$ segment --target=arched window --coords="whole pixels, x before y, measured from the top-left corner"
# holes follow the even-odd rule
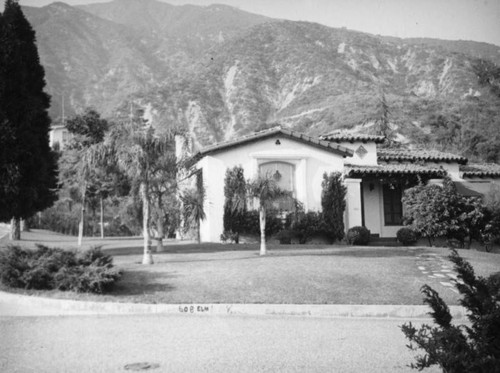
[[[273,161],[260,164],[259,169],[259,175],[262,177],[269,177],[273,178],[281,189],[292,192],[292,196],[295,196],[295,166],[290,163],[279,161]],[[294,208],[293,198],[282,198],[274,203],[276,209],[284,211],[292,211]]]

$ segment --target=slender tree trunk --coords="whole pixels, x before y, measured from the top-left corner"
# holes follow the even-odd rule
[[[29,232],[30,230],[30,228],[28,220],[24,219],[21,219],[21,231],[24,232]]]
[[[86,189],[86,183],[85,181],[83,187],[82,200],[81,213],[79,225],[78,238],[78,246],[81,247],[82,245],[84,229],[84,223],[85,209]]]
[[[196,235],[197,244],[201,244],[201,226],[199,218],[197,221],[196,227],[196,231],[197,237]]]
[[[17,241],[21,239],[20,219],[16,218],[12,218],[11,221],[10,239],[13,241]]]
[[[92,209],[92,237],[95,237],[96,229],[96,210],[94,206]]]
[[[149,201],[147,187],[146,183],[142,182],[140,187],[141,191],[143,207],[143,224],[144,246],[144,252],[142,264],[147,264],[145,265],[154,264],[151,250],[149,244]]]
[[[157,246],[156,251],[159,252],[163,252],[164,250],[163,244],[164,230],[163,225],[164,223],[163,218],[162,216],[158,216],[157,223],[157,236],[156,238],[157,242]]]
[[[101,239],[104,239],[104,216],[103,218],[104,212],[104,207],[103,198],[104,197],[100,196],[100,229]]]
[[[265,230],[266,226],[266,212],[265,207],[261,206],[259,209],[259,215],[260,231],[261,235],[260,244],[260,255],[266,255],[267,251],[266,244]]]

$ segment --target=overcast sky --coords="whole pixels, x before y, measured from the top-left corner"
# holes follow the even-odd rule
[[[346,27],[350,29],[368,32],[374,34],[388,35],[402,37],[428,37],[455,40],[461,39],[488,42],[500,46],[500,0],[159,0],[175,5],[191,4],[200,5],[208,5],[214,3],[225,4],[237,7],[243,10],[276,18],[310,21],[319,23],[334,27]],[[43,6],[52,3],[54,0],[20,0],[20,5]],[[111,0],[65,0],[67,4],[76,5],[97,2],[107,2]]]

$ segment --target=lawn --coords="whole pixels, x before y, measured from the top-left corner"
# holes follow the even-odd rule
[[[429,278],[420,268],[423,259],[431,258],[429,262],[439,266],[444,263],[440,258],[446,257],[450,251],[445,248],[409,247],[355,247],[340,245],[268,245],[269,253],[265,258],[258,255],[258,244],[224,245],[168,242],[167,252],[154,254],[155,265],[149,266],[140,265],[142,257],[141,240],[137,238],[122,239],[86,240],[85,246],[101,244],[106,252],[113,256],[115,265],[123,269],[124,274],[113,293],[101,296],[58,292],[28,292],[52,297],[121,302],[161,303],[279,303],[292,304],[422,304],[422,296],[419,291],[423,284],[428,284],[437,290],[448,304],[458,304],[458,296],[453,290],[442,285],[443,278]],[[472,250],[459,250],[460,254],[471,262],[478,274],[485,275],[500,271],[500,255]],[[52,247],[75,247],[76,238],[37,231],[32,233],[24,233],[23,245],[33,246],[37,241]]]

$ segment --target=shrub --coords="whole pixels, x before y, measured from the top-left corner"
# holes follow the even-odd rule
[[[16,246],[10,246],[0,253],[0,281],[7,286],[27,289],[48,290],[54,289],[65,290],[71,290],[81,292],[102,292],[111,288],[112,284],[120,278],[121,273],[113,267],[111,257],[103,253],[98,246],[84,252],[78,257],[75,252],[38,245],[36,250],[26,250]]]
[[[353,245],[366,245],[369,243],[370,239],[370,232],[366,227],[362,226],[357,226],[353,227],[348,230],[346,239],[348,244]]]
[[[241,233],[260,235],[259,215],[259,211],[255,210],[251,210],[244,213],[245,220]],[[269,237],[276,234],[283,229],[283,223],[281,219],[276,212],[272,211],[268,211],[266,218],[266,227],[265,231],[266,237]]]
[[[107,266],[102,266],[90,265],[88,266],[82,265],[71,267],[63,267],[54,275],[55,284],[55,288],[59,290],[92,293],[102,293],[110,290],[114,284],[121,276],[121,272],[113,267]]]
[[[236,166],[231,169],[227,169],[224,184],[224,192],[225,198],[223,219],[224,231],[229,231],[237,233],[242,233],[245,228],[245,215],[247,211],[246,200],[246,182],[244,176],[244,172],[242,166]]]
[[[325,225],[325,232],[332,241],[341,240],[344,236],[344,213],[346,205],[345,198],[347,188],[342,183],[342,176],[339,172],[328,174],[325,173],[323,176],[321,201],[323,218]]]
[[[295,234],[298,238],[300,244],[305,244],[309,238],[317,234],[325,233],[325,224],[321,213],[311,211],[306,213],[301,211],[301,212],[296,213],[291,222],[290,227]]]
[[[482,230],[487,222],[486,210],[481,201],[476,198],[462,196],[458,193],[454,184],[449,177],[445,177],[442,187],[438,185],[425,185],[421,184],[406,190],[402,200],[405,212],[405,224],[411,225],[413,229],[429,240],[429,246],[432,246],[432,241],[437,237],[445,237],[458,240],[463,247],[466,237],[480,239]]]
[[[412,229],[407,227],[403,227],[397,231],[397,241],[406,246],[412,245],[416,243],[418,239],[417,233]]]
[[[293,233],[293,232],[287,229],[284,229],[277,234],[276,238],[279,240],[280,244],[291,244]]]
[[[79,264],[86,266],[95,265],[93,266],[108,267],[112,267],[112,257],[102,252],[101,247],[99,246],[95,246],[83,252],[80,256],[79,260]]]
[[[230,231],[225,231],[221,234],[220,238],[221,242],[225,243],[229,242],[230,243],[234,243],[238,244],[239,242],[239,233]]]
[[[453,323],[449,308],[436,291],[427,285],[422,286],[421,292],[425,295],[424,300],[432,309],[430,313],[434,320],[436,326],[423,325],[417,330],[410,322],[401,326],[402,331],[410,342],[408,346],[412,351],[421,349],[425,351],[425,355],[416,356],[416,363],[411,364],[412,368],[420,370],[438,364],[444,372],[498,372],[500,365],[500,304],[500,281],[497,274],[487,279],[475,276],[472,266],[458,255],[453,249],[450,258],[458,275],[458,280],[455,284],[461,296],[460,304],[467,309],[468,325],[457,325]]]

